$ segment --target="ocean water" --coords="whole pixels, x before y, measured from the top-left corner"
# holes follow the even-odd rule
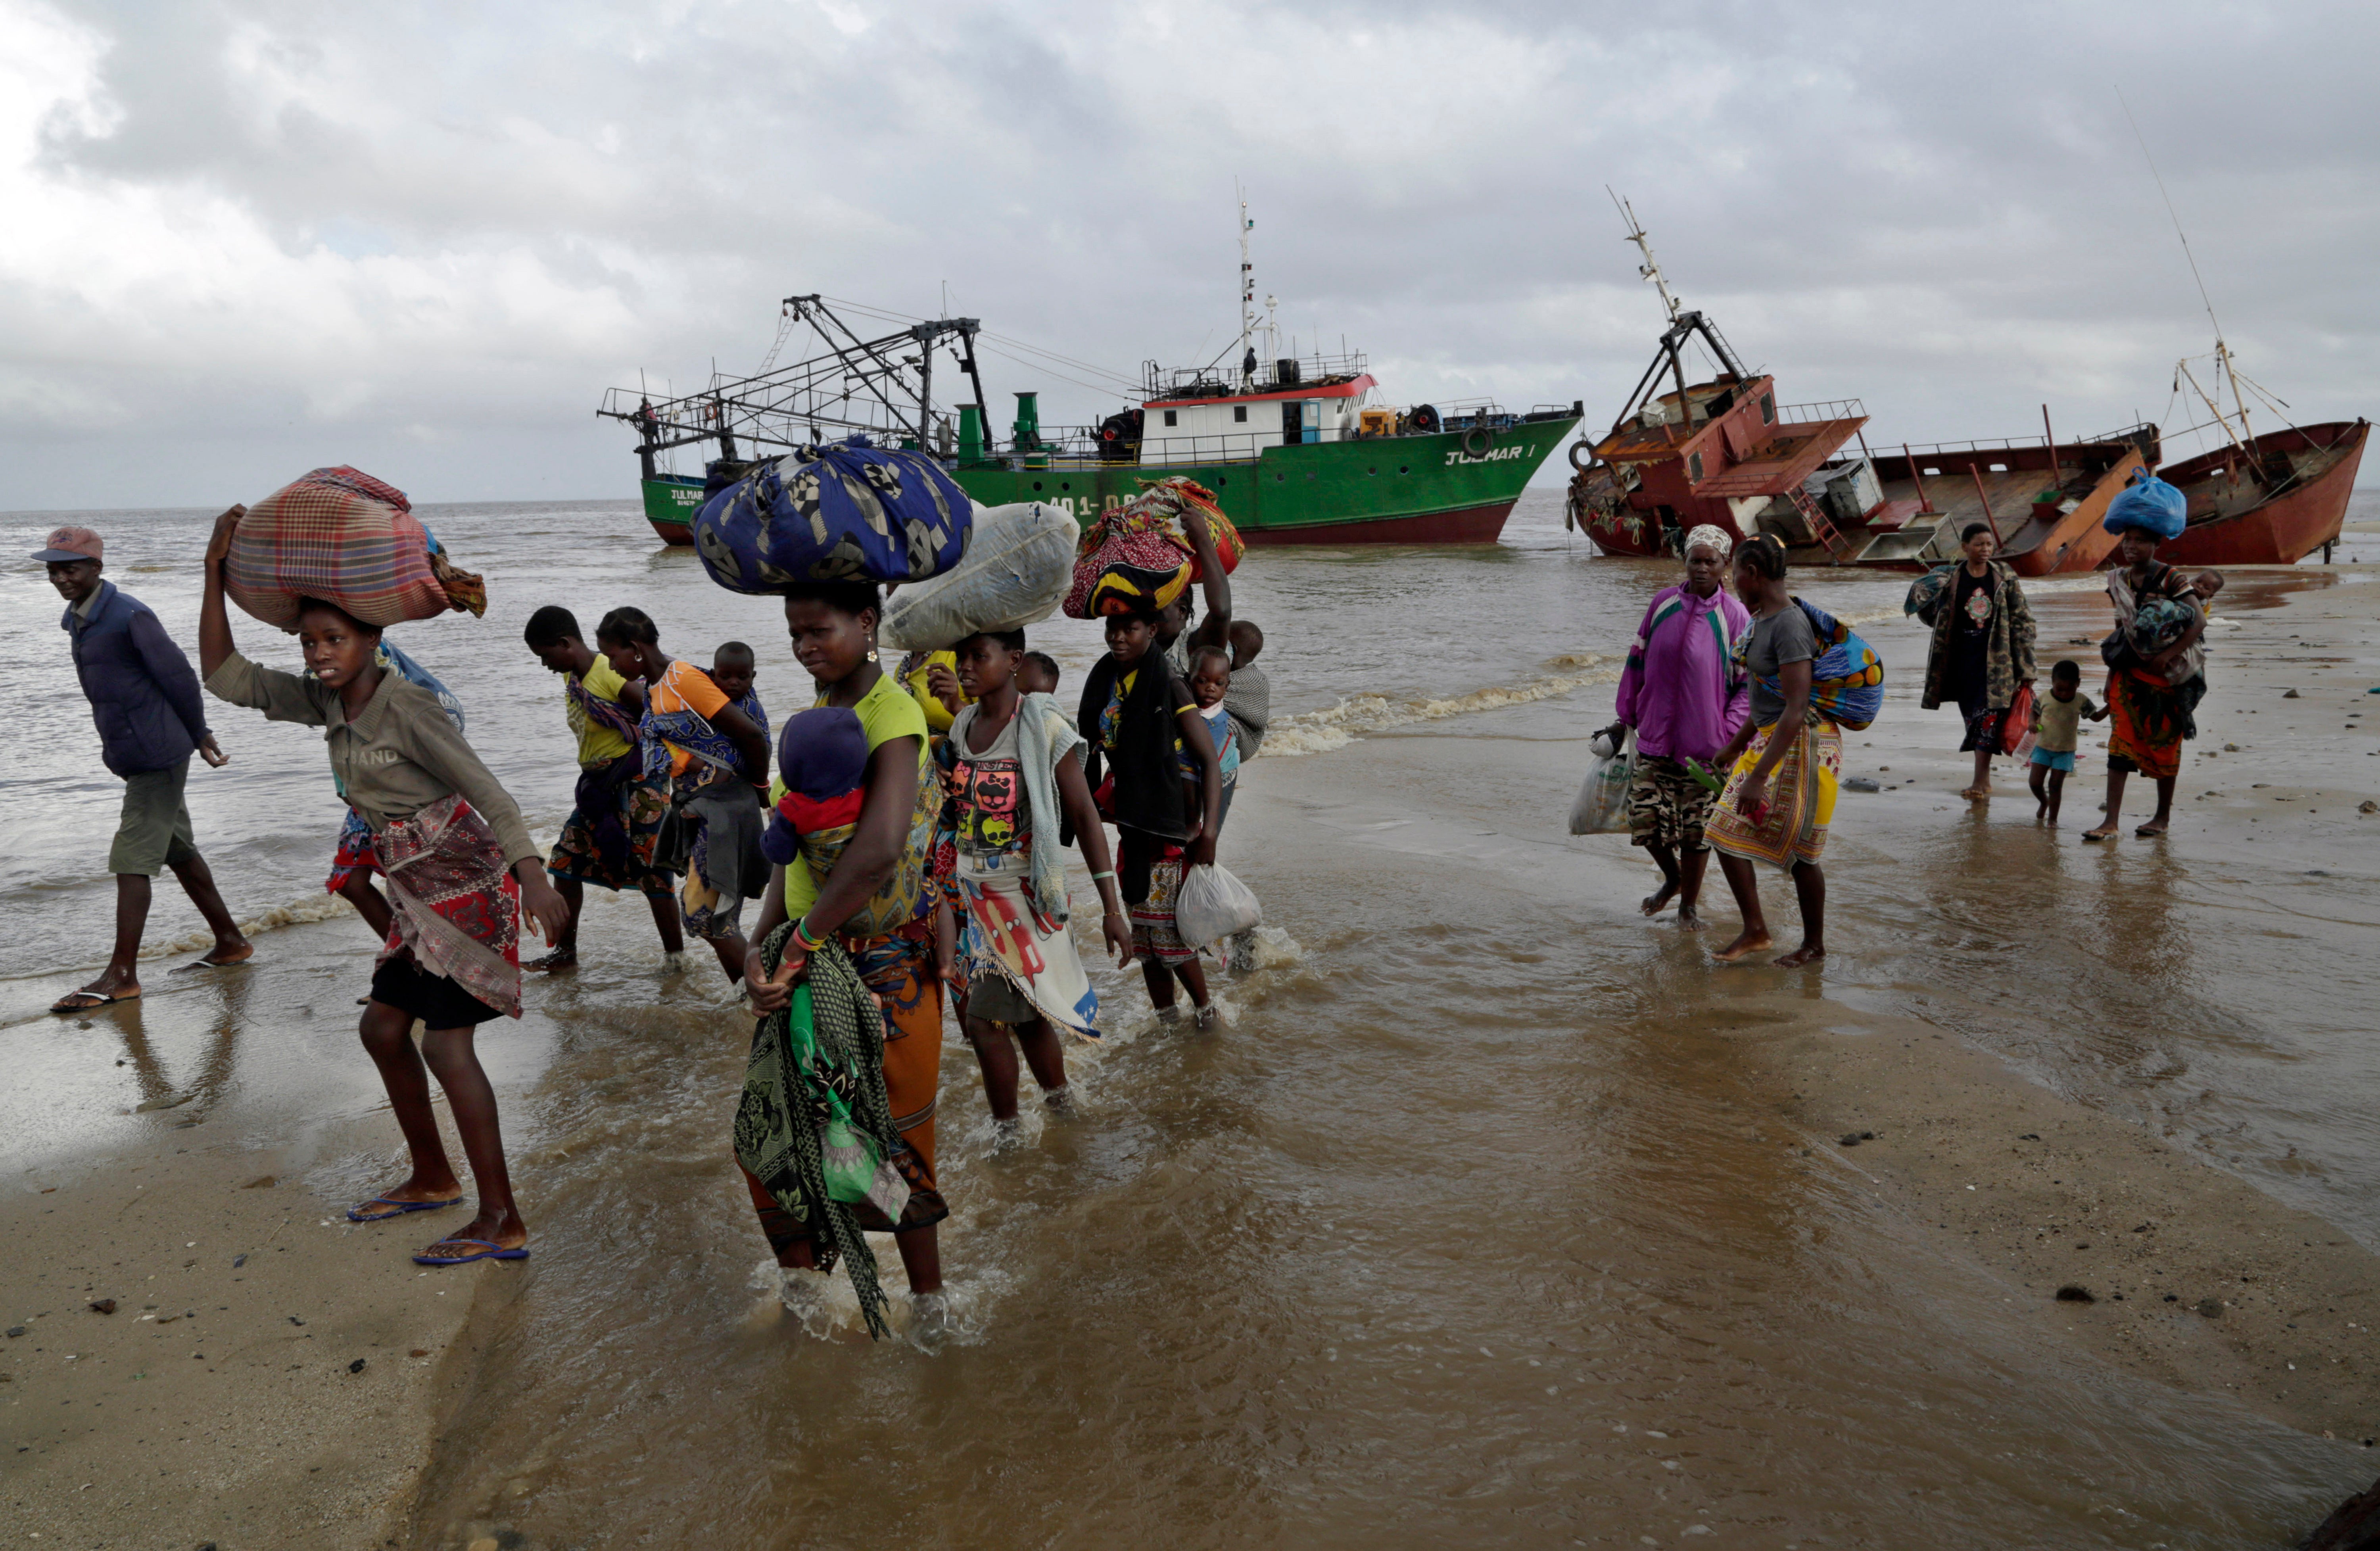
[[[725,1144],[745,1037],[711,975],[656,985],[642,909],[598,899],[577,977],[533,986],[522,1036],[489,1041],[538,1257],[479,1329],[483,1365],[430,1463],[410,1544],[443,1546],[513,1529],[532,1547],[947,1545],[1597,1545],[2229,1546],[2286,1544],[2370,1471],[2344,1448],[2105,1367],[2048,1338],[1998,1282],[1835,1177],[1806,1168],[1759,1106],[1774,995],[1933,1024],[2380,1245],[2380,1084],[2366,1061],[2376,889],[2342,818],[2269,836],[2094,854],[2032,830],[2014,802],[1973,815],[1904,780],[1956,765],[1949,719],[1915,709],[1923,642],[1899,612],[1906,577],[1823,575],[1807,592],[1870,634],[1892,670],[1886,720],[1846,757],[1893,785],[1838,819],[1827,969],[1809,980],[1713,973],[1694,941],[1633,916],[1643,866],[1620,843],[1566,836],[1560,821],[1642,607],[1673,567],[1598,557],[1533,495],[1492,549],[1257,550],[1235,582],[1239,612],[1266,627],[1277,723],[1236,804],[1222,858],[1266,898],[1263,964],[1224,988],[1227,1026],[1209,1036],[1154,1025],[1133,975],[1093,972],[1111,1013],[1108,1046],[1070,1052],[1080,1109],[995,1138],[964,1045],[944,1048],[941,1176],[954,1210],[942,1249],[962,1334],[939,1358],[865,1341],[836,1298],[788,1312],[774,1294]],[[556,685],[518,641],[534,607],[646,608],[675,653],[751,642],[772,711],[808,699],[770,601],[722,594],[622,502],[426,509],[457,560],[490,577],[491,615],[408,625],[399,639],[465,700],[472,739],[544,836],[564,816],[574,773]],[[28,565],[0,630],[24,751],[6,773],[0,975],[30,980],[103,957],[114,803],[44,581]],[[218,707],[230,767],[190,779],[198,837],[237,912],[264,923],[328,914],[321,884],[340,816],[314,734]],[[321,969],[322,989],[243,1046],[218,1033],[225,1082],[303,1093],[288,1057],[344,1066],[340,1104],[370,1102],[345,982]],[[112,544],[111,575],[190,639],[207,512],[83,515]],[[2047,649],[2083,656],[2106,612],[2088,577],[2031,586]],[[2310,568],[2240,587],[2238,641],[2282,650],[2260,619],[2300,592],[2369,580]],[[1076,685],[1099,647],[1089,625],[1060,621],[1031,632]],[[307,1177],[327,1199],[359,1191],[384,1160],[343,1156]],[[2230,736],[2253,706],[2221,676],[2201,719]],[[0,1029],[32,1072],[59,1025],[31,1017]],[[151,933],[162,951],[197,920],[165,882]],[[235,620],[250,655],[294,663],[279,633]],[[14,515],[0,538],[29,551],[54,515]],[[2332,733],[2309,756],[2360,769],[2362,745]],[[2068,792],[2068,838],[2093,800],[2087,780]],[[2380,559],[2366,503],[2355,546]]]

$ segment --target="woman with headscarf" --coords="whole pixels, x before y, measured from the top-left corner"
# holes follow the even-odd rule
[[[1990,762],[2000,743],[2003,719],[2022,686],[2030,686],[2036,677],[2034,622],[2012,568],[1991,558],[1998,542],[1987,525],[1973,522],[1961,532],[1962,558],[1945,587],[1920,612],[1920,620],[1933,626],[1922,706],[1930,710],[1950,698],[1961,708],[1964,733],[1959,750],[1974,755],[1973,780],[1960,794],[1973,802],[1991,796]]]
[[[1734,557],[1734,583],[1754,621],[1739,642],[1737,654],[1751,682],[1748,714],[1714,762],[1732,768],[1706,830],[1742,916],[1742,929],[1715,958],[1730,963],[1772,945],[1760,903],[1755,862],[1791,871],[1805,933],[1798,949],[1774,961],[1780,967],[1799,967],[1824,957],[1825,880],[1819,866],[1837,798],[1841,744],[1840,728],[1813,707],[1814,668],[1822,651],[1815,623],[1788,590],[1786,551],[1775,538],[1764,534],[1747,540]]]
[[[1747,609],[1721,587],[1732,542],[1722,529],[1706,524],[1692,529],[1685,540],[1686,579],[1653,598],[1628,655],[1614,709],[1619,724],[1636,731],[1636,762],[1630,794],[1631,843],[1646,849],[1662,872],[1665,882],[1641,903],[1645,915],[1657,915],[1675,898],[1682,927],[1700,929],[1697,903],[1709,853],[1704,829],[1716,797],[1716,788],[1698,779],[1692,766],[1709,761],[1727,746],[1748,715],[1749,684],[1730,660],[1731,645],[1752,623]]]

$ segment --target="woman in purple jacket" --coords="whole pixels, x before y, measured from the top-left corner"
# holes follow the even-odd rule
[[[1696,905],[1709,854],[1703,828],[1718,789],[1698,780],[1687,762],[1706,761],[1726,746],[1747,715],[1749,685],[1732,667],[1730,646],[1751,624],[1747,609],[1720,587],[1732,542],[1721,529],[1707,525],[1694,528],[1685,540],[1686,580],[1655,596],[1631,648],[1618,693],[1617,722],[1636,732],[1636,765],[1630,794],[1631,843],[1646,848],[1662,871],[1663,884],[1641,903],[1645,915],[1656,915],[1675,898],[1682,927],[1701,929]]]

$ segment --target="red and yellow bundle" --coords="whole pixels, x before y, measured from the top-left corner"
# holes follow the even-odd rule
[[[1225,575],[1237,569],[1245,543],[1217,504],[1214,493],[1185,476],[1139,481],[1143,491],[1128,503],[1103,513],[1084,533],[1078,546],[1073,586],[1062,608],[1067,617],[1085,618],[1154,612],[1173,602],[1190,585],[1203,579],[1186,519],[1195,511],[1206,522]]]

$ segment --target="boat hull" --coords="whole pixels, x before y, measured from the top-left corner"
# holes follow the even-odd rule
[[[692,546],[691,520],[702,503],[703,480],[681,476],[657,476],[641,481],[645,515],[652,529],[666,544]]]
[[[1160,466],[1051,458],[1044,467],[1023,467],[1020,459],[956,467],[952,475],[974,500],[987,506],[1035,501],[1065,507],[1085,524],[1137,495],[1144,482],[1180,474],[1214,491],[1219,504],[1251,545],[1431,544],[1493,543],[1527,480],[1578,424],[1576,418],[1523,423],[1465,444],[1464,433],[1373,438],[1268,447],[1257,458]]]
[[[2288,458],[2294,480],[2270,498],[2254,499],[2255,486],[2231,477],[2242,461],[2238,448],[2230,448],[2185,462],[2160,474],[2190,498],[2190,519],[2182,535],[2159,546],[2158,558],[2176,565],[2238,565],[2290,564],[2338,538],[2369,432],[2369,423],[2360,418],[2267,433],[2248,442],[2248,451],[2259,459]]]

